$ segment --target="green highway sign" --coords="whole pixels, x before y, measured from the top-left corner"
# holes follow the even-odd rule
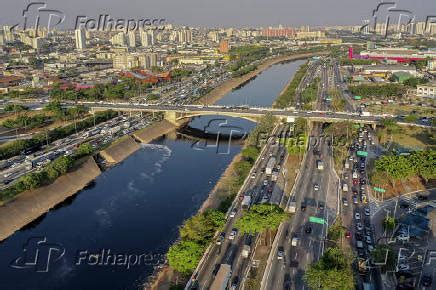
[[[315,223],[321,224],[325,224],[325,220],[321,218],[310,216],[309,219],[310,222]]]
[[[360,100],[363,98],[360,96],[354,96],[354,100]]]
[[[373,187],[373,188],[375,191],[384,193],[386,191],[384,189],[376,187]]]
[[[357,156],[362,157],[367,157],[368,156],[368,152],[364,151],[357,151]]]

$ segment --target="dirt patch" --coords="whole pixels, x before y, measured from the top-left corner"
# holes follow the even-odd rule
[[[24,192],[19,195],[13,200],[0,207],[0,241],[5,239],[15,232],[45,213],[55,206],[84,188],[89,183],[102,173],[92,157],[89,157],[86,161],[75,170],[60,177],[50,185],[33,190]]]
[[[127,158],[130,155],[138,150],[141,146],[130,136],[125,136],[115,141],[107,149],[100,151],[100,155],[110,164],[115,164],[120,162]]]

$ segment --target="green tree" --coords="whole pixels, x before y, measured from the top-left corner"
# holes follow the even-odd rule
[[[396,222],[394,217],[386,216],[383,221],[383,226],[386,230],[393,231],[395,228]]]
[[[387,270],[391,271],[395,269],[396,266],[397,256],[396,254],[389,245],[381,244],[380,244],[375,247],[373,251],[371,252],[370,257],[373,263],[380,265],[382,265],[380,268],[383,273],[387,271]]]
[[[170,266],[177,271],[184,274],[188,275],[194,271],[203,254],[204,247],[192,241],[182,241],[184,240],[178,242],[170,247],[167,255]]]
[[[257,158],[259,154],[259,149],[254,146],[248,146],[241,151],[242,155],[245,159],[251,161],[249,162],[254,162]]]
[[[354,281],[350,257],[344,254],[342,250],[336,247],[328,249],[317,263],[311,264],[305,273],[303,279],[311,289],[345,290],[354,289]]]
[[[245,212],[241,217],[237,219],[235,223],[235,227],[238,228],[241,233],[249,233],[251,234],[263,232],[264,230],[268,229],[272,230],[277,229],[281,222],[283,222],[287,217],[286,213],[281,208],[276,205],[262,204],[256,204],[251,207],[249,211]]]
[[[205,212],[195,215],[186,221],[180,229],[180,237],[184,240],[190,240],[203,245],[207,244],[212,238],[217,230],[221,228],[225,223],[225,217],[224,213],[214,210],[209,210]]]
[[[328,239],[335,241],[337,241],[343,237],[345,233],[345,229],[343,225],[342,226],[342,221],[340,217],[339,218],[338,217],[333,225],[329,227],[328,234]]]

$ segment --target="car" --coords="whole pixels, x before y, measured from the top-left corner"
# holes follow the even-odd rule
[[[418,200],[423,201],[428,200],[428,196],[424,195],[417,195]]]
[[[229,240],[234,240],[237,234],[237,229],[235,228],[233,228],[229,235]]]
[[[359,182],[358,179],[353,179],[353,185],[358,185]]]
[[[402,233],[396,237],[397,240],[402,241],[408,241],[410,237],[409,236],[409,235]]]
[[[368,244],[367,247],[368,251],[371,252],[375,249],[374,248],[371,244]]]
[[[397,267],[397,272],[404,271],[406,271],[410,269],[410,266],[407,264],[399,264]]]
[[[216,242],[217,245],[220,245],[224,242],[225,238],[225,232],[221,232]]]
[[[269,199],[267,195],[263,195],[262,199],[260,203],[264,203],[268,202]]]
[[[400,208],[405,209],[409,208],[411,206],[409,204],[405,202],[401,202],[400,204]]]
[[[254,173],[253,174],[252,172],[251,177],[253,180],[256,176],[256,174]]]
[[[318,204],[318,208],[319,210],[323,210],[325,206],[323,202],[319,202]]]
[[[348,206],[348,202],[346,198],[344,197],[342,200],[344,206]]]
[[[358,199],[356,195],[354,195],[353,198],[353,203],[356,204],[358,203]]]
[[[312,232],[312,227],[310,226],[306,226],[305,231],[308,235],[309,234]]]
[[[284,250],[284,248],[282,247],[278,247],[277,254],[277,258],[278,260],[282,260],[284,257],[284,253],[285,255]]]
[[[237,210],[236,209],[232,209],[232,211],[231,211],[229,216],[230,218],[234,218],[237,212]]]
[[[266,186],[268,185],[268,180],[264,180],[263,185]]]
[[[301,211],[305,211],[307,207],[306,204],[302,203],[301,206]]]
[[[351,237],[351,232],[350,231],[346,231],[345,236],[346,238],[350,239]]]
[[[430,287],[432,284],[432,276],[430,275],[423,275],[422,280],[421,278],[421,282],[422,286],[426,287]]]
[[[315,182],[313,189],[316,191],[320,190],[319,189],[319,185],[316,183]]]
[[[231,286],[231,290],[236,290],[238,288],[239,282],[239,277],[237,276],[235,276],[232,281]]]
[[[360,220],[360,213],[358,212],[355,213],[355,218],[356,220]]]
[[[366,237],[365,235],[365,242],[368,244],[372,244],[372,242],[371,237],[367,235]]]
[[[362,185],[365,185],[366,184],[366,180],[362,178],[360,181],[361,186]]]
[[[370,216],[370,209],[369,208],[365,208],[364,211],[365,216]]]
[[[363,235],[360,233],[356,232],[355,235],[356,240],[359,241],[363,241]]]
[[[359,231],[362,231],[363,230],[363,226],[359,221],[356,225],[356,229]]]

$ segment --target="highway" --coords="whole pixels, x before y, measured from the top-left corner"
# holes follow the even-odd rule
[[[267,280],[261,289],[304,289],[305,286],[302,281],[302,277],[309,264],[319,259],[322,254],[323,248],[323,239],[326,233],[326,225],[315,224],[309,222],[309,217],[313,216],[325,219],[331,223],[336,215],[337,199],[337,181],[332,171],[333,166],[330,146],[324,142],[315,147],[311,147],[307,153],[305,161],[301,168],[300,177],[295,187],[295,193],[297,204],[297,211],[293,216],[291,221],[284,224],[284,230],[279,234],[277,246],[283,248],[285,253],[285,259],[278,259],[277,254],[277,249],[272,249],[273,253],[273,260],[270,268],[267,267]],[[317,138],[321,133],[321,124],[316,124],[313,130],[313,138]],[[324,170],[318,170],[316,166],[316,160],[323,160],[324,164]],[[300,238],[299,244],[295,247],[291,245],[291,239],[296,236]],[[312,233],[307,233],[306,228],[309,232],[309,226]],[[316,191],[315,187],[316,183],[319,187]]]
[[[199,271],[195,274],[196,280],[195,284],[201,289],[208,289],[214,278],[219,265],[222,264],[231,264],[232,274],[231,282],[235,284],[236,290],[241,287],[248,264],[251,259],[242,257],[241,253],[244,244],[251,245],[251,255],[254,249],[256,236],[237,233],[235,238],[231,240],[229,237],[234,227],[234,222],[242,215],[244,210],[241,207],[241,200],[237,198],[229,212],[235,215],[229,214],[228,221],[223,232],[225,237],[221,244],[214,243],[204,261],[199,267]],[[275,137],[269,139],[251,172],[244,186],[240,191],[242,195],[250,194],[252,197],[252,204],[257,203],[264,203],[271,202],[273,196],[277,190],[276,182],[272,181],[270,177],[265,174],[264,170],[269,159],[273,156],[279,160],[278,164],[282,164],[284,159],[284,148],[277,141]],[[284,128],[279,126],[276,131],[278,133]]]

